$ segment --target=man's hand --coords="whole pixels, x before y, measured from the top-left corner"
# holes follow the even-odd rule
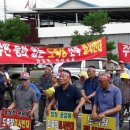
[[[84,100],[85,98],[85,102],[90,103],[92,101],[90,101],[88,96],[85,96]]]
[[[105,118],[105,113],[101,113],[97,115],[98,120],[101,120],[104,116]]]
[[[76,108],[73,113],[74,118],[77,118],[80,111],[80,109],[78,108]]]
[[[92,112],[92,114],[91,115],[93,120],[97,120],[98,114],[96,112]]]

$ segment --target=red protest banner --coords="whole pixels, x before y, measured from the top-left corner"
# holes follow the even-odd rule
[[[118,48],[119,60],[122,61],[127,62],[125,63],[130,62],[130,44],[118,43]]]
[[[3,64],[45,64],[63,62],[70,62],[84,60],[88,59],[97,58],[101,57],[106,56],[106,39],[105,37],[101,38],[101,39],[84,44],[76,46],[71,47],[59,48],[41,48],[37,47],[27,46],[20,44],[15,44],[10,42],[0,41],[0,63]]]
[[[17,126],[21,129],[19,130],[31,130],[31,118],[27,115],[29,115],[29,112],[28,111],[16,110],[2,109],[1,116],[0,127],[3,128],[10,128],[12,126]]]

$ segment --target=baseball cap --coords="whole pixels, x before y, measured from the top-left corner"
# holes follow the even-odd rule
[[[20,80],[25,79],[26,80],[30,79],[30,77],[29,73],[25,72],[23,72],[19,75],[21,76],[17,79]]]
[[[123,69],[119,66],[117,66],[116,71]]]
[[[119,61],[119,64],[124,64],[124,61]]]
[[[99,74],[98,80],[100,81],[109,80],[109,82],[111,77],[109,73],[101,73],[103,74]]]

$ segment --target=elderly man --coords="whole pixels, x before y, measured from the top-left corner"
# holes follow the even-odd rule
[[[120,87],[121,83],[121,77],[120,79],[121,71],[121,67],[119,66],[116,68],[116,72],[117,73],[113,74],[112,78],[111,78],[114,85],[118,87]]]
[[[29,73],[25,72],[24,72],[22,73],[21,74],[21,75],[19,79],[21,82],[21,86],[23,87],[18,87],[15,92],[14,98],[14,102],[10,105],[11,106],[7,108],[9,109],[13,109],[15,108],[21,110],[26,110],[30,111],[30,116],[34,117],[33,118],[32,122],[31,123],[31,130],[35,129],[34,128],[35,120],[34,116],[34,112],[36,111],[38,104],[38,100],[36,96],[36,94],[32,88],[30,87],[29,86],[30,82],[30,78]]]
[[[94,66],[90,66],[87,71],[87,72],[89,78],[85,80],[84,85],[83,83],[83,87],[81,91],[82,92],[82,96],[83,96],[86,102],[85,106],[83,106],[82,111],[82,112],[87,114],[91,114],[92,110],[92,108],[94,100],[95,92],[99,84],[98,79],[95,74],[95,70],[96,71]]]
[[[103,64],[103,68],[109,73],[112,74],[115,69],[115,65],[112,63],[110,58],[107,58],[107,61]]]
[[[49,114],[49,112],[54,104],[58,103],[58,110],[61,111],[67,111],[74,112],[74,117],[77,117],[80,111],[80,108],[84,105],[85,101],[83,97],[82,98],[81,94],[76,87],[70,84],[70,80],[71,74],[68,70],[64,70],[60,73],[60,77],[59,82],[60,86],[57,88],[56,88],[54,97],[50,104],[48,105],[47,110],[47,114]],[[79,102],[77,105],[77,101],[79,100]]]
[[[115,86],[111,84],[110,83],[110,74],[106,73],[102,74],[99,75],[100,86],[101,87],[97,88],[96,93],[94,100],[94,104],[92,114],[92,118],[95,120],[99,120],[105,116],[112,117],[114,117],[116,120],[116,127],[117,129],[115,130],[119,130],[119,111],[121,111],[122,98],[120,89]]]

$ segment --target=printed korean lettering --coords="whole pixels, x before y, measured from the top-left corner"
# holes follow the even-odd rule
[[[65,58],[67,55],[66,50],[65,52],[64,48],[48,48],[47,51],[48,51],[50,55],[49,54],[48,58]]]
[[[1,44],[3,43],[0,43],[0,56],[3,56],[3,52],[6,56],[11,57],[11,50],[10,47],[9,49],[10,45],[6,43]]]
[[[54,111],[51,111],[50,116],[53,117],[57,118],[58,116],[58,112]]]
[[[101,122],[101,126],[106,127],[107,127],[109,122],[108,118],[102,118]]]
[[[65,130],[74,130],[74,122],[63,121],[59,121],[59,129],[62,130],[62,129]]]
[[[123,52],[125,55],[126,58],[130,52],[130,46],[128,45],[123,45]]]
[[[33,53],[30,55],[34,58],[44,58],[44,55],[42,55],[46,53],[44,52],[46,51],[40,50],[40,48],[35,47],[31,47],[31,49]]]
[[[60,112],[60,118],[71,119],[72,118],[71,113],[65,112]]]
[[[11,110],[7,109],[4,111],[6,116],[14,116],[16,114],[15,110]]]
[[[15,45],[14,48],[15,53],[16,51],[16,56],[19,57],[28,57],[27,52],[28,54],[28,50],[26,46],[21,46]]]
[[[75,57],[77,53],[79,57],[81,55],[81,51],[78,47],[74,47],[72,48],[68,48],[68,50],[70,53],[70,57]]]

